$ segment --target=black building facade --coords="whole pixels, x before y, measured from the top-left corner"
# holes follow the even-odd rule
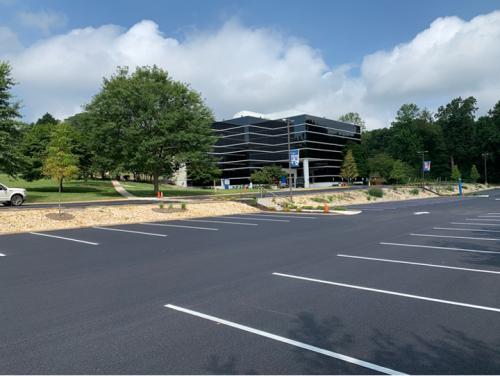
[[[273,120],[249,116],[245,116],[229,120],[214,122],[213,128],[218,138],[213,154],[219,160],[218,165],[222,172],[222,179],[229,179],[231,185],[248,184],[253,171],[272,164],[280,165],[288,172],[288,124],[290,124],[290,149],[298,149],[300,154],[300,166],[292,171],[295,178],[303,178],[305,187],[310,184],[327,183],[340,180],[340,173],[343,149],[347,142],[360,142],[360,126],[304,114],[283,119]]]

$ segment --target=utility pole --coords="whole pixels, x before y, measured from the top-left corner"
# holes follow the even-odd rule
[[[482,154],[484,161],[484,171],[485,179],[485,183],[486,187],[488,185],[487,176],[487,158],[489,155],[489,153],[482,153]]]
[[[417,153],[422,155],[422,163],[421,167],[422,171],[422,184],[424,184],[425,171],[424,169],[425,157],[425,153],[429,152],[427,151],[417,151]]]
[[[288,119],[286,119],[287,126],[288,144],[288,159],[289,179],[289,189],[290,201],[293,201],[292,178],[291,159],[291,154],[290,156],[291,150],[290,129],[291,121]]]

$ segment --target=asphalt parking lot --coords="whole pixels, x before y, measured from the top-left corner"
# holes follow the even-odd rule
[[[264,213],[166,222],[0,236],[0,342],[0,373],[5,374],[160,374],[208,373],[323,374],[410,373],[500,374],[500,190],[493,190],[488,197],[445,198],[374,204],[364,208],[363,214],[352,216]]]

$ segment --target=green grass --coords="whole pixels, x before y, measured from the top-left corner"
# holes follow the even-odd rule
[[[237,189],[225,190],[219,189],[215,192],[210,188],[185,188],[162,184],[160,184],[160,189],[163,193],[165,197],[172,196],[186,196],[209,195],[241,194],[242,193],[257,193],[261,191],[258,189],[247,189],[249,190]],[[122,181],[121,184],[129,193],[139,197],[153,197],[153,183],[148,183],[138,182]]]
[[[62,202],[102,200],[111,199],[116,199],[121,197],[115,190],[110,181],[102,180],[90,180],[86,181],[80,180],[72,180],[64,183],[64,191],[61,196]],[[58,185],[54,180],[45,179],[29,182],[22,179],[13,179],[4,174],[0,174],[0,183],[4,184],[9,187],[16,188],[26,188],[28,195],[27,203],[31,203],[54,202],[58,202]]]

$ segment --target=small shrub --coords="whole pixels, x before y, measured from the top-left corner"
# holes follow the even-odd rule
[[[414,188],[410,190],[410,194],[414,195],[418,195],[419,194],[419,190],[418,188]]]
[[[328,203],[329,201],[328,199],[321,197],[313,197],[312,199],[311,197],[311,201],[317,202],[320,203]]]
[[[171,210],[173,209],[173,205],[171,202],[168,206],[168,209]]]
[[[371,196],[368,195],[367,198],[368,201],[371,201]]]
[[[185,203],[181,203],[181,210],[187,210],[187,204]]]
[[[332,209],[338,211],[343,211],[347,210],[345,207],[341,206],[336,206]]]
[[[296,210],[296,212],[302,212],[302,207],[297,207]]]
[[[290,212],[290,208],[287,206],[286,205],[283,209],[284,212]]]
[[[307,205],[308,206],[303,206],[302,209],[310,210],[315,209],[315,207]]]
[[[164,208],[164,204],[162,203],[160,203],[159,206],[160,209],[163,209]]]
[[[319,205],[315,207],[315,209],[322,210],[324,209],[324,206]]]
[[[374,197],[379,197],[379,198],[383,197],[384,193],[382,189],[380,188],[373,187],[368,189],[368,195]]]

